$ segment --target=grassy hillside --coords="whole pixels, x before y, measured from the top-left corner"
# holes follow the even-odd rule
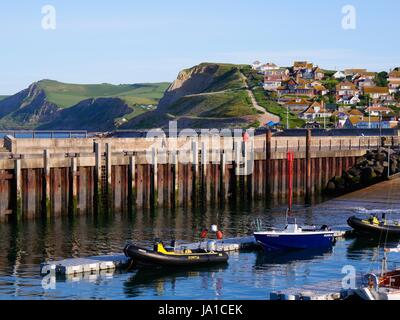
[[[215,123],[215,125],[222,123],[237,126],[246,127],[257,119],[257,111],[254,107],[246,90],[245,78],[243,71],[249,68],[245,65],[224,64],[216,63],[203,63],[192,68],[181,71],[180,75],[177,80],[160,102],[159,108],[155,111],[134,119],[123,127],[128,128],[148,128],[164,126],[171,120],[176,120],[182,125],[195,127],[200,126],[204,127]]]
[[[217,93],[206,95],[200,95],[182,98],[168,109],[168,113],[173,114],[178,117],[181,116],[212,117],[218,118],[235,117],[239,117],[257,114],[256,110],[252,107],[250,99],[246,92],[243,90],[237,90],[239,91]]]
[[[90,128],[90,130],[111,130],[125,122],[137,116],[152,110],[157,106],[169,83],[120,85],[102,84],[94,85],[68,84],[50,80],[42,80],[31,85],[13,96],[0,98],[0,129],[31,129],[47,127],[55,129],[59,127],[71,129]],[[60,112],[73,108],[73,112],[67,113]],[[91,99],[94,103],[87,103]]]
[[[112,97],[117,97],[122,99],[132,106],[138,104],[157,104],[159,99],[162,97],[164,92],[170,83],[143,84],[125,85],[99,84],[90,85],[74,84],[68,84],[50,80],[43,80],[38,83],[39,87],[46,92],[47,100],[48,101],[57,105],[62,108],[69,107],[75,105],[81,101],[89,98]]]
[[[295,114],[291,113],[287,114],[287,109],[276,102],[270,99],[267,94],[266,91],[261,88],[257,88],[252,90],[259,105],[265,108],[267,111],[280,117],[282,126],[286,126],[287,122],[287,118],[289,117],[289,124],[290,128],[301,128],[306,124],[303,120],[298,118]]]
[[[97,98],[95,99],[87,99],[70,108],[65,108],[60,110],[52,121],[39,127],[39,129],[48,130],[78,130],[101,131],[107,131],[115,128],[116,120],[131,112],[132,108],[119,98]]]

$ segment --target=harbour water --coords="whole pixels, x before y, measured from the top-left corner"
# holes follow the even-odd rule
[[[283,226],[285,206],[276,205],[272,208],[262,203],[245,206],[194,210],[158,211],[152,212],[140,211],[132,215],[122,214],[101,217],[85,216],[74,218],[61,217],[48,221],[36,220],[23,222],[16,224],[0,224],[0,299],[268,299],[270,292],[312,285],[327,281],[340,281],[344,276],[341,269],[347,265],[354,266],[359,274],[378,268],[383,251],[379,243],[354,239],[340,240],[331,252],[312,252],[308,254],[266,255],[262,252],[244,252],[231,254],[228,266],[175,272],[154,270],[141,271],[133,270],[97,275],[86,275],[69,278],[59,279],[54,283],[41,277],[39,273],[39,264],[45,260],[77,257],[83,257],[113,253],[120,253],[126,241],[131,240],[143,245],[151,245],[154,238],[160,238],[167,242],[174,238],[187,242],[198,241],[200,230],[216,222],[224,232],[226,237],[246,235],[253,227],[254,219],[261,218],[266,225]],[[321,225],[328,224],[335,228],[345,228],[347,217],[356,214],[367,215],[370,209],[354,205],[348,201],[345,208],[329,203],[311,208],[305,207],[299,204],[295,206],[296,215],[300,223]],[[390,218],[400,219],[400,211],[395,208],[387,208]],[[400,260],[394,255],[391,260],[394,264]]]

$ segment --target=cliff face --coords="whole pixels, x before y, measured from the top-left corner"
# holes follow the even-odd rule
[[[123,128],[132,129],[139,129],[165,127],[168,126],[169,121],[177,121],[180,127],[202,128],[219,127],[241,127],[249,125],[255,121],[257,111],[253,107],[252,103],[246,90],[245,76],[243,74],[242,69],[251,67],[242,65],[209,63],[203,63],[189,69],[185,69],[179,73],[176,80],[169,86],[159,104],[157,110],[135,118],[123,126]]]
[[[96,131],[107,131],[112,130],[125,121],[121,117],[129,113],[129,118],[148,111],[146,105],[157,105],[169,83],[115,85],[109,84],[88,85],[63,83],[51,80],[42,80],[31,85],[26,89],[12,96],[0,99],[0,129],[6,130],[31,129],[61,129],[80,130],[84,129]]]
[[[100,131],[106,131],[114,129],[115,125],[115,119],[119,118],[133,111],[124,101],[118,98],[99,98],[95,99],[87,99],[70,108],[61,110],[57,115],[56,119],[47,124],[40,126],[39,129],[46,130],[77,130]]]
[[[219,68],[219,64],[201,64],[190,69],[186,69],[180,72],[177,78],[170,86],[166,91],[163,97],[160,101],[159,105],[159,109],[166,107],[174,103],[184,96],[191,94],[197,94],[202,92],[208,88],[215,80],[215,75]]]
[[[14,128],[31,128],[40,123],[50,121],[55,118],[56,114],[61,109],[56,105],[47,101],[45,92],[35,83],[26,89],[12,96],[0,101],[0,127],[7,128],[12,126]]]

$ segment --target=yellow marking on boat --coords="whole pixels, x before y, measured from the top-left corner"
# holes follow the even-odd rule
[[[214,255],[216,254],[212,252],[208,253],[194,253],[190,250],[188,249],[183,252],[184,253],[171,252],[167,251],[162,244],[159,243],[157,246],[157,253],[163,254],[166,255],[181,256],[196,257],[192,259],[200,259],[199,255]]]
[[[187,256],[188,260],[198,260],[201,258],[198,256],[188,256],[188,258]]]

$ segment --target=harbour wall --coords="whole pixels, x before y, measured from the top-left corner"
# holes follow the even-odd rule
[[[5,151],[0,153],[0,220],[20,219],[105,212],[118,212],[149,208],[182,206],[187,207],[200,206],[208,203],[223,204],[229,201],[250,201],[254,199],[285,199],[288,194],[288,170],[287,151],[294,152],[293,195],[308,199],[322,191],[330,179],[353,166],[359,157],[365,154],[366,150],[381,145],[381,137],[312,137],[309,130],[306,137],[273,137],[270,131],[246,142],[241,138],[202,138],[186,137],[174,139],[115,138],[49,139],[15,139],[9,136],[4,139]],[[398,136],[385,138],[386,143],[398,145]]]

